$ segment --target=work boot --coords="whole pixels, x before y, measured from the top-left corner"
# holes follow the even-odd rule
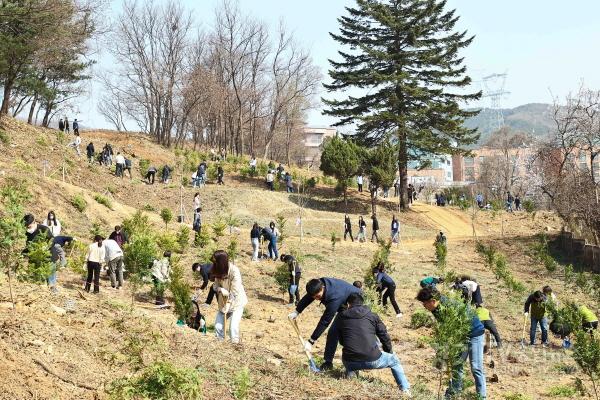
[[[319,368],[322,371],[332,370],[333,368],[333,364],[330,362],[324,361]]]

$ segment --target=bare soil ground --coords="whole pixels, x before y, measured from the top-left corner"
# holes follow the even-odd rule
[[[236,372],[248,365],[253,383],[248,399],[390,399],[399,397],[389,371],[367,372],[358,380],[340,380],[340,350],[336,356],[337,371],[316,377],[306,373],[305,358],[285,316],[291,311],[283,294],[279,292],[271,275],[277,264],[267,261],[251,263],[249,233],[252,221],[266,224],[280,214],[288,218],[283,253],[295,248],[305,254],[303,284],[312,277],[331,276],[351,281],[362,278],[377,246],[371,243],[339,241],[332,250],[330,233],[343,234],[343,201],[328,187],[318,187],[303,216],[305,237],[301,240],[296,220],[299,209],[296,195],[265,191],[260,180],[229,175],[223,188],[210,184],[200,190],[203,204],[205,225],[230,212],[241,220],[240,255],[237,261],[250,301],[242,326],[242,345],[235,346],[175,325],[175,317],[170,310],[156,310],[148,303],[137,301],[132,309],[127,285],[122,292],[110,291],[106,278],[102,282],[101,295],[80,297],[81,277],[65,269],[59,273],[60,294],[51,296],[47,288],[18,283],[19,308],[14,313],[10,308],[6,278],[0,278],[0,359],[4,360],[0,377],[0,399],[106,399],[105,386],[113,380],[133,372],[126,361],[135,336],[145,344],[144,361],[160,358],[181,366],[196,367],[202,372],[204,399],[233,399]],[[405,316],[398,320],[391,311],[383,317],[409,380],[437,393],[438,375],[432,365],[433,351],[422,339],[430,335],[428,329],[410,329],[410,314],[422,307],[414,299],[420,279],[435,272],[433,240],[438,230],[443,230],[449,238],[448,269],[478,277],[487,304],[505,341],[505,349],[496,357],[496,368],[487,370],[488,375],[497,374],[500,382],[488,384],[489,399],[501,399],[512,393],[522,393],[533,399],[548,398],[551,387],[572,382],[574,375],[562,372],[572,361],[555,340],[553,348],[520,348],[523,298],[511,294],[483,264],[476,252],[471,215],[451,207],[441,208],[417,202],[409,212],[399,214],[401,225],[401,243],[392,249],[398,300]],[[157,211],[148,213],[158,229],[164,229],[156,212],[165,206],[178,213],[181,192],[178,185],[146,185],[134,166],[134,180],[115,178],[105,167],[87,165],[85,159],[78,160],[52,130],[35,129],[8,118],[5,128],[11,138],[8,145],[0,144],[0,181],[10,175],[27,179],[34,198],[27,209],[41,219],[49,209],[55,210],[66,232],[88,242],[92,223],[99,223],[105,232],[147,204]],[[495,215],[480,211],[473,222],[478,238],[499,248],[507,255],[512,273],[532,290],[550,283],[560,298],[573,298],[557,277],[551,276],[527,254],[534,235],[545,230],[550,233],[560,230],[560,222],[553,214],[541,212],[534,217],[523,213]],[[139,136],[100,132],[83,132],[83,146],[91,139],[99,150],[105,141],[158,164],[173,163],[173,153]],[[350,191],[349,210],[353,220],[370,212],[369,196]],[[309,336],[324,308],[313,305],[298,318],[303,335]],[[396,205],[393,200],[379,199],[379,215],[382,236],[389,237],[388,227]],[[82,194],[89,206],[81,214],[69,203],[74,194]],[[112,211],[94,201],[94,193],[104,193],[112,199]],[[59,168],[66,157],[74,162],[64,183]],[[198,249],[192,248],[181,257],[186,267],[197,259]],[[185,211],[191,216],[192,188],[183,189]],[[323,354],[324,336],[316,344],[316,355]],[[209,325],[214,321],[214,308],[205,312]],[[48,160],[47,177],[43,178],[43,160]],[[65,315],[56,312],[55,307],[70,310]],[[151,338],[154,331],[160,343]]]

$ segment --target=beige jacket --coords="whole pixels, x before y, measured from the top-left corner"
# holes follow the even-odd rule
[[[216,278],[213,288],[217,294],[218,305],[221,312],[226,313],[245,307],[248,301],[242,282],[241,273],[237,266],[230,263],[228,276],[224,279],[220,279]],[[224,289],[229,293],[225,297],[221,292],[220,288]]]

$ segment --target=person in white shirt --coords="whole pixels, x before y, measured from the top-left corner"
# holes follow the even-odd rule
[[[60,235],[61,231],[61,225],[59,221],[56,217],[54,211],[50,211],[47,216],[47,218],[43,221],[43,225],[47,226],[49,229],[51,234],[55,237]]]
[[[111,283],[112,288],[119,289],[123,286],[123,252],[116,240],[108,239],[102,242],[105,249],[105,260],[108,267],[108,272]]]
[[[362,174],[361,174],[357,176],[357,181],[358,191],[361,192],[363,191],[363,178]]]
[[[239,333],[244,309],[248,302],[239,268],[229,261],[227,253],[222,250],[214,252],[212,260],[213,267],[211,273],[215,279],[213,289],[217,296],[218,305],[219,309],[216,315],[215,324],[214,323],[216,337],[221,340],[225,339],[226,323],[226,318],[229,322],[229,336],[232,343],[239,343]]]
[[[255,157],[253,155],[251,160],[249,164],[251,169],[251,176],[254,176],[256,171],[257,161]]]
[[[81,139],[79,135],[79,133],[75,133],[75,137],[74,141],[69,144],[69,147],[73,147],[75,149],[78,156],[79,157],[81,156],[80,147],[81,143]]]
[[[269,189],[269,190],[274,191],[274,175],[273,171],[269,170],[266,177],[266,182]]]
[[[123,178],[123,174],[125,166],[125,159],[123,155],[119,152],[118,153],[115,158],[116,167],[115,172],[116,176]]]
[[[161,260],[154,260],[153,265],[151,271],[152,278],[154,285],[156,296],[155,305],[160,306],[165,305],[164,292],[167,284],[170,280],[170,274],[171,270],[170,263],[171,251],[165,251]]]
[[[86,281],[85,290],[90,293],[92,278],[94,283],[94,294],[99,294],[99,283],[101,266],[104,261],[105,263],[105,250],[103,243],[104,238],[100,235],[96,235],[92,244],[89,245],[86,259],[88,272]]]

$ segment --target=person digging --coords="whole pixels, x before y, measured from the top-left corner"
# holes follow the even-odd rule
[[[330,325],[331,326],[327,334],[326,343],[324,354],[324,361],[320,368],[323,371],[333,369],[333,359],[337,348],[338,340],[338,333],[337,326],[339,313],[346,309],[347,300],[350,295],[354,293],[362,294],[360,289],[343,280],[323,277],[319,279],[311,279],[306,285],[306,295],[304,295],[296,307],[296,310],[289,314],[288,318],[293,321],[314,301],[318,300],[325,306],[325,310],[311,336],[304,344],[304,348],[307,352],[311,352],[313,345]]]
[[[384,324],[378,316],[365,306],[363,297],[357,293],[352,293],[346,300],[347,310],[340,312],[338,316],[337,330],[336,334],[342,347],[342,361],[346,369],[347,377],[352,378],[361,370],[390,368],[397,385],[406,397],[410,397],[410,385],[405,375],[399,359],[392,349],[392,342]],[[380,350],[379,343],[381,343],[383,351]]]

